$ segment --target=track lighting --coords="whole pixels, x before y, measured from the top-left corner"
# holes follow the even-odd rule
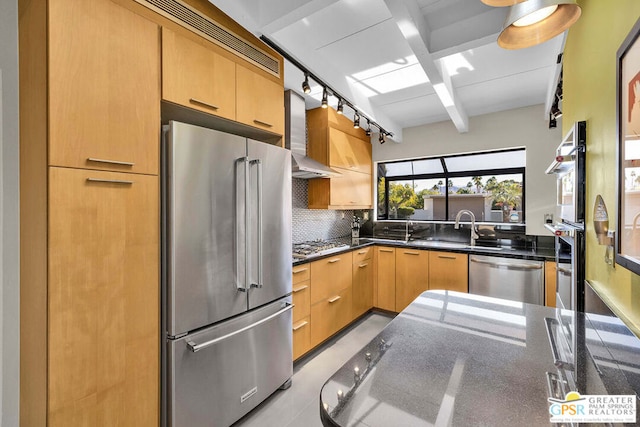
[[[557,122],[555,118],[554,118],[552,114],[550,114],[549,117],[549,129],[556,128],[557,126]]]
[[[328,94],[326,86],[323,90],[323,93],[321,107],[326,109],[328,106]]]
[[[343,104],[343,100],[340,98],[339,97],[337,108],[337,113],[341,115],[343,114],[343,110],[344,108]]]
[[[384,144],[386,142],[385,137],[385,130],[384,132],[381,128],[380,130],[379,139],[379,143],[382,144]]]
[[[554,119],[560,118],[562,115],[562,111],[560,110],[556,101],[552,106],[551,109],[550,113],[551,115]]]
[[[305,73],[305,78],[302,84],[302,89],[305,94],[307,94],[311,92],[311,89],[309,83],[308,74]]]
[[[359,128],[360,117],[357,111],[354,114],[354,121],[353,119],[354,128],[357,129]]]
[[[371,136],[371,124],[369,119],[367,119],[367,128],[365,132],[366,134],[366,136]]]

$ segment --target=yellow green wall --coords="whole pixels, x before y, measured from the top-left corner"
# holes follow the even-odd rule
[[[586,242],[586,277],[600,294],[636,334],[640,336],[640,277],[619,266],[612,267],[604,262],[605,247],[598,245],[593,226],[593,206],[597,194],[601,194],[608,208],[611,229],[615,229],[617,212],[616,195],[616,53],[622,42],[640,16],[640,0],[605,1],[601,0],[583,0],[578,2],[582,9],[582,15],[577,23],[569,30],[564,58],[563,104],[563,134],[567,132],[575,121],[587,120],[587,149]]]

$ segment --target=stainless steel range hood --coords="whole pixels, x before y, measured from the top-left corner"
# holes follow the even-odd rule
[[[289,89],[285,93],[285,147],[291,150],[292,158],[292,177],[305,179],[318,178],[327,178],[340,174],[329,167],[306,156],[306,114],[304,98]]]

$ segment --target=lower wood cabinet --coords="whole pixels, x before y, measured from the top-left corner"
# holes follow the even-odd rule
[[[405,308],[418,296],[429,288],[429,251],[409,249],[402,249],[398,248],[396,251],[396,290],[395,311],[400,312]]]
[[[428,288],[431,290],[448,290],[460,292],[468,292],[468,255],[459,253],[447,252],[429,251],[429,271]]]
[[[308,263],[293,267],[292,272],[292,302],[294,306],[292,318],[293,338],[293,360],[297,359],[311,349],[310,340],[310,296],[311,292],[310,287],[310,266]]]
[[[352,252],[346,252],[310,263],[311,283],[311,304],[333,297],[342,290],[346,288],[350,288],[352,283]]]
[[[353,282],[352,286],[353,292],[353,297],[352,312],[353,318],[356,318],[368,311],[373,305],[373,274],[374,272],[373,260],[372,258],[353,263],[352,276]]]
[[[556,263],[552,261],[545,261],[545,276],[544,280],[545,284],[545,306],[556,307],[556,286],[557,288],[556,279]]]
[[[301,319],[293,322],[293,360],[295,360],[306,353],[311,349],[310,333],[311,329],[310,322],[310,316]]]
[[[374,259],[376,267],[375,287],[374,306],[381,309],[391,311],[396,311],[396,249],[391,247],[381,247],[375,246]]]
[[[158,177],[154,176],[51,167],[49,172],[48,299],[48,426],[115,426],[120,425],[157,426],[159,422],[159,262]]]
[[[350,287],[316,303],[311,306],[311,346],[314,347],[341,329],[353,320],[352,313],[352,288]]]

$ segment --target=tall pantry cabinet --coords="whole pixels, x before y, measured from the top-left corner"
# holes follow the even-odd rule
[[[109,0],[24,0],[19,1],[21,141],[21,426],[112,426],[119,425],[156,426],[159,421],[159,215],[160,51],[158,25]]]

